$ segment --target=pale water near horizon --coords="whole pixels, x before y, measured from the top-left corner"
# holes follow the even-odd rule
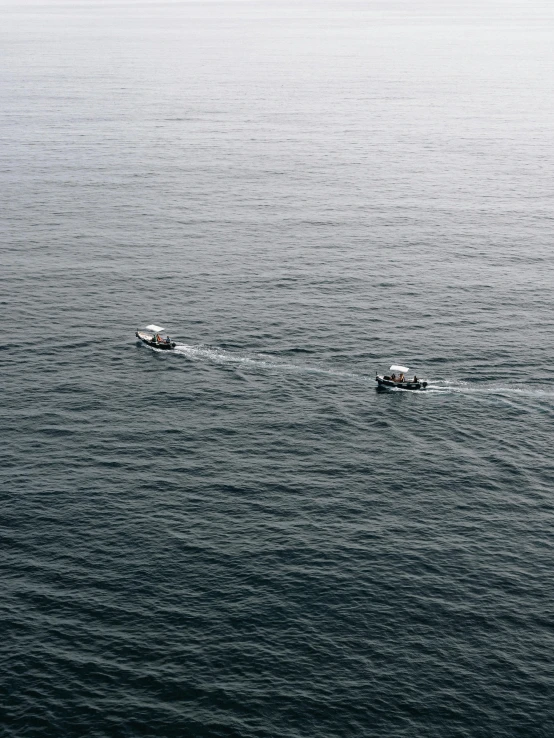
[[[238,736],[264,738],[554,736],[552,423],[554,415],[553,321],[553,9],[548,3],[276,2],[76,2],[0,4],[0,113],[2,368],[2,652],[0,736],[24,736]],[[425,393],[376,392],[374,375],[400,361],[430,382]],[[171,355],[136,344],[134,330],[152,321],[166,327],[179,346]]]

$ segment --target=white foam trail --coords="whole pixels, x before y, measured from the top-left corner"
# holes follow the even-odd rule
[[[520,397],[540,397],[554,399],[554,391],[539,389],[534,389],[518,387],[493,386],[485,387],[480,387],[470,386],[466,384],[447,380],[441,380],[441,384],[430,382],[427,388],[427,392],[444,393],[442,394],[453,393],[476,395],[501,395]]]
[[[307,366],[259,358],[253,358],[239,355],[219,349],[200,346],[195,346],[184,344],[178,344],[175,348],[173,353],[179,353],[191,359],[206,359],[215,363],[241,364],[256,367],[285,370],[291,372],[324,374],[322,375],[345,377],[360,381],[368,381],[369,377],[353,373]]]
[[[308,373],[347,378],[355,381],[372,382],[375,377],[350,372],[306,366],[268,359],[266,354],[263,358],[254,358],[233,353],[220,348],[215,348],[199,345],[177,344],[172,353],[180,354],[192,360],[204,360],[219,364],[232,364],[280,370],[297,373]],[[524,397],[544,398],[549,400],[554,399],[554,391],[549,390],[499,386],[479,387],[472,386],[458,380],[440,379],[442,380],[429,380],[426,392],[419,393],[398,387],[390,388],[389,391],[421,395],[430,394],[463,394],[483,398],[490,395],[502,397],[507,400],[511,398]],[[164,353],[161,349],[151,348],[155,351]]]

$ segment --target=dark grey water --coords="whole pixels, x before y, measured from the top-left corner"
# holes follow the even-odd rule
[[[239,736],[264,738],[554,736],[552,426],[554,406],[553,336],[553,11],[548,3],[341,3],[3,3],[0,7],[0,112],[2,372],[1,657],[1,736]],[[427,393],[376,393],[373,376],[393,361],[406,363],[431,382]],[[165,326],[180,346],[172,356],[136,345],[133,330],[152,321]]]

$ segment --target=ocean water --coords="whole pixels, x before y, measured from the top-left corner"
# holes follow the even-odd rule
[[[4,328],[0,342],[1,402],[0,736],[27,737],[464,738],[554,736],[553,366],[554,10],[547,2],[152,2],[4,2],[0,6],[0,298]],[[374,377],[394,362],[404,363],[430,382],[427,392],[377,392]],[[136,344],[135,329],[152,322],[165,326],[179,347],[171,355]]]

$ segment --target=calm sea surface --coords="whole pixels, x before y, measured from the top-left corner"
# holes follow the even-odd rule
[[[0,236],[1,370],[0,735],[4,738],[188,738],[502,738],[554,736],[554,341],[554,10],[549,2],[124,2],[5,2],[0,3]],[[374,374],[402,362],[431,383],[426,393],[376,392]],[[152,321],[166,327],[179,348],[170,355],[137,344],[133,331]]]

